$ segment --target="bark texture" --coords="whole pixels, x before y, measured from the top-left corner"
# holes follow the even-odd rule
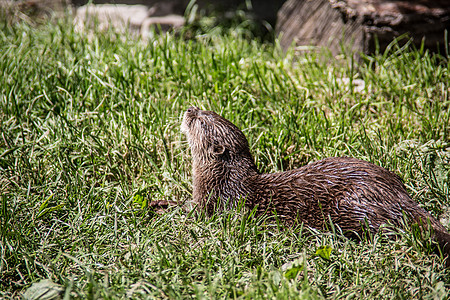
[[[330,47],[333,54],[339,54],[342,44],[355,51],[365,53],[373,53],[377,40],[382,51],[397,37],[407,33],[419,47],[423,39],[426,47],[435,50],[445,50],[445,36],[444,32],[450,28],[450,1],[446,0],[319,0],[312,1],[306,0],[288,0],[279,11],[276,30],[281,37],[281,45],[285,50],[293,43],[300,46],[310,45]]]

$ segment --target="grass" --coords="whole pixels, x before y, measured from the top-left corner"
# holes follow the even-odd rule
[[[283,229],[241,209],[208,218],[191,210],[190,152],[179,128],[183,111],[191,105],[217,111],[239,126],[247,136],[259,170],[268,172],[291,169],[328,156],[352,156],[370,161],[394,171],[402,177],[414,199],[442,221],[449,229],[450,127],[448,56],[433,55],[424,50],[394,45],[387,52],[365,57],[358,64],[345,54],[335,59],[327,52],[294,55],[293,50],[285,54],[276,46],[244,38],[248,33],[233,29],[199,33],[161,35],[146,43],[111,32],[85,34],[77,32],[64,20],[57,24],[32,27],[22,23],[12,25],[2,22],[0,33],[0,236],[0,297],[16,297],[43,279],[49,279],[63,289],[62,296],[77,298],[334,298],[421,298],[446,299],[450,289],[450,277],[440,258],[434,255],[409,230],[393,241],[381,235],[362,243],[345,239],[338,231],[320,232],[301,227]],[[149,201],[172,201],[179,204],[157,215],[149,206]],[[329,260],[319,249],[331,249]]]

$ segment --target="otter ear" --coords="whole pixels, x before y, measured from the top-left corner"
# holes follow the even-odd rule
[[[225,151],[225,147],[223,145],[215,144],[211,146],[211,152],[216,155],[222,155]]]

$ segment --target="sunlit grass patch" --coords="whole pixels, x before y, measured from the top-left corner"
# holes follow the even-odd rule
[[[413,198],[449,226],[449,139],[450,125],[448,59],[419,50],[395,46],[387,53],[365,57],[359,64],[344,56],[335,59],[326,53],[312,53],[296,58],[272,45],[248,39],[232,29],[186,37],[180,34],[161,35],[147,42],[103,32],[88,36],[63,23],[38,27],[17,24],[12,27],[2,23],[0,34],[0,235],[0,297],[16,296],[44,278],[60,286],[65,294],[75,297],[197,298],[324,298],[366,297],[371,298],[445,298],[449,291],[449,272],[443,268],[441,260],[416,243],[411,232],[402,233],[396,241],[377,236],[372,241],[358,242],[346,239],[339,232],[327,233],[300,227],[282,228],[241,209],[208,218],[192,210],[190,154],[180,127],[180,119],[185,109],[192,105],[217,111],[241,128],[248,138],[259,170],[268,172],[291,169],[328,156],[352,156],[370,161],[394,171],[403,178]],[[161,214],[148,205],[152,200],[175,204]]]

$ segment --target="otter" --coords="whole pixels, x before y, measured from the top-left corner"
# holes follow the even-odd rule
[[[247,139],[240,129],[231,122],[212,111],[205,111],[195,107],[191,107],[185,112],[181,128],[187,138],[192,154],[193,186],[193,201],[210,215],[224,209],[232,209],[242,200],[249,209],[255,209],[257,214],[274,213],[284,224],[293,224],[301,222],[305,225],[316,229],[325,230],[330,220],[341,228],[346,235],[360,237],[369,231],[372,235],[378,232],[382,224],[389,224],[402,227],[406,218],[410,224],[417,224],[428,229],[432,229],[434,242],[438,243],[445,256],[450,255],[450,235],[444,226],[429,213],[412,200],[399,176],[377,165],[358,159],[347,157],[333,157],[310,163],[298,169],[275,173],[263,174],[258,171],[250,151]]]

